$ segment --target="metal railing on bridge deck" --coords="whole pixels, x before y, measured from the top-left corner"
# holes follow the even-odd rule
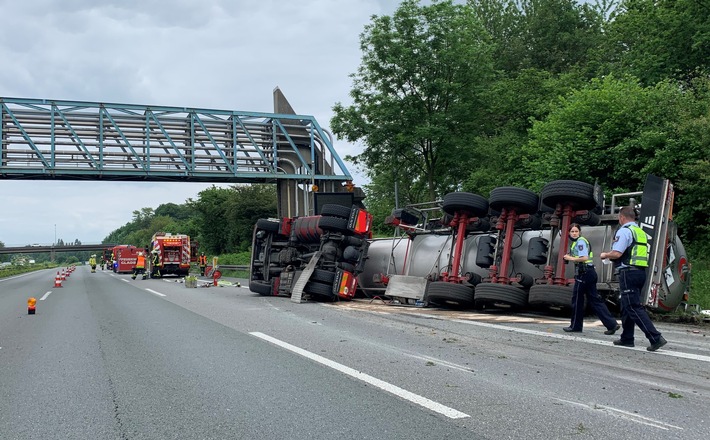
[[[240,183],[274,182],[289,179],[311,185],[319,181],[345,181],[353,179],[333,148],[331,139],[312,116],[171,107],[0,97],[0,179],[51,179],[184,181]]]

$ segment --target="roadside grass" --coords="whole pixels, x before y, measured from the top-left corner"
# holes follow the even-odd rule
[[[689,304],[699,304],[702,309],[706,310],[710,309],[710,259],[699,259],[692,262],[691,277],[691,285],[689,297]]]

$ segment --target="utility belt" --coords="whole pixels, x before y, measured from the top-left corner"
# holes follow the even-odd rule
[[[646,267],[638,266],[627,266],[618,268],[619,273],[620,272],[625,271],[635,271],[639,270],[642,271],[646,269]]]
[[[588,271],[593,271],[594,269],[594,265],[589,263],[580,262],[575,264],[575,270],[577,275],[581,275],[586,273]]]

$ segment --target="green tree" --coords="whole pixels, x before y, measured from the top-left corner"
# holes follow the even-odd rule
[[[622,0],[615,17],[608,29],[608,43],[603,53],[609,65],[608,70],[618,74],[622,72],[636,76],[645,85],[653,85],[665,79],[673,78],[688,82],[694,78],[707,76],[710,65],[710,3],[702,0]]]
[[[473,8],[477,17],[481,20],[495,45],[494,57],[496,68],[505,72],[515,72],[526,69],[540,69],[552,73],[568,72],[571,68],[582,68],[594,57],[596,49],[603,39],[603,30],[607,12],[614,7],[607,2],[598,3],[594,5],[573,0],[469,0],[468,4]]]
[[[259,218],[276,216],[276,195],[275,188],[271,185],[251,185],[249,186],[233,186],[229,188],[222,188],[212,187],[200,192],[198,200],[194,202],[194,207],[199,215],[200,244],[202,248],[211,253],[217,254],[230,253],[247,249],[251,242],[251,237],[254,225]]]
[[[361,35],[362,61],[357,73],[353,75],[352,106],[337,103],[333,108],[335,115],[331,122],[334,133],[352,142],[362,142],[365,151],[353,159],[365,166],[370,174],[392,173],[392,180],[426,190],[427,198],[431,200],[458,186],[458,177],[468,164],[465,147],[469,139],[478,132],[482,121],[480,93],[493,76],[490,40],[470,8],[447,1],[436,2],[422,7],[417,0],[404,0],[393,16],[374,16]]]

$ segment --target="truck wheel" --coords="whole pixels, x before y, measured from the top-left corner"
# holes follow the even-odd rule
[[[310,280],[316,281],[329,284],[332,284],[335,278],[335,273],[327,270],[315,268],[311,276]]]
[[[453,192],[444,196],[442,207],[445,213],[453,215],[459,212],[465,213],[469,216],[476,217],[481,217],[486,216],[488,209],[488,202],[484,197],[474,194],[466,192]]]
[[[273,288],[271,282],[265,281],[253,280],[249,282],[249,290],[262,296],[273,296]]]
[[[490,194],[489,201],[490,207],[495,210],[501,211],[505,208],[514,208],[518,214],[531,214],[538,211],[539,203],[539,199],[538,195],[531,191],[523,188],[513,187],[499,187],[492,190]]]
[[[526,218],[520,219],[514,224],[514,229],[518,230],[525,229],[537,230],[541,228],[542,224],[542,219],[536,214],[531,214]]]
[[[270,232],[278,233],[280,225],[280,223],[266,219],[258,219],[256,224],[256,228]]]
[[[573,222],[585,226],[598,226],[601,222],[600,216],[592,211],[588,211],[586,214],[578,215],[573,218]]]
[[[550,207],[556,207],[557,204],[568,204],[572,205],[573,209],[592,210],[597,207],[597,202],[594,192],[594,185],[582,182],[571,180],[558,180],[547,183],[543,188],[541,192],[541,197],[544,204]]]
[[[349,219],[351,211],[351,208],[340,205],[332,204],[326,204],[322,206],[321,213],[322,216],[328,216]]]
[[[482,283],[476,286],[475,297],[475,303],[477,307],[490,305],[491,306],[501,306],[523,308],[527,303],[528,294],[523,290],[517,287],[505,284],[487,283]]]
[[[321,217],[318,222],[318,226],[321,230],[326,231],[339,232],[344,234],[348,233],[347,225],[348,221],[346,219],[335,217]]]
[[[452,307],[461,309],[470,308],[473,304],[474,292],[471,287],[460,284],[438,281],[440,282],[431,282],[427,287],[425,297],[428,302],[436,304],[443,307]]]
[[[573,291],[572,287],[555,285],[535,285],[530,288],[529,295],[529,304],[537,307],[546,308],[570,308]]]
[[[304,288],[304,292],[305,292],[321,300],[330,301],[334,301],[337,297],[333,292],[333,288],[331,284],[326,284],[315,282],[308,282]]]

